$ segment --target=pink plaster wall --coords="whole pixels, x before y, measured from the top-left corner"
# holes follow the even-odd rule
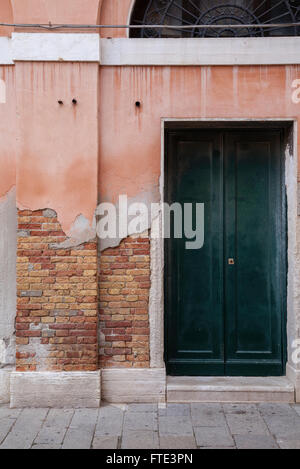
[[[300,66],[282,66],[194,67],[106,67],[101,69],[100,88],[101,103],[99,124],[100,128],[100,152],[99,175],[101,199],[116,200],[119,194],[135,195],[158,185],[161,160],[161,118],[254,118],[258,119],[271,118],[300,118],[300,104],[292,104],[292,94],[294,90],[291,86],[294,79],[300,78]],[[142,104],[140,110],[136,109],[135,103],[138,99]],[[300,149],[300,127],[298,134]]]
[[[54,23],[85,24],[96,24],[99,16],[99,9],[103,0],[23,0],[11,0],[14,16],[15,23],[47,23],[50,21]]]
[[[99,22],[99,24],[108,25],[124,25],[129,23],[129,17],[134,1],[135,0],[103,0]],[[125,29],[104,29],[100,32],[102,37],[127,37],[129,31]]]
[[[9,24],[13,23],[13,13],[12,9],[11,2],[10,0],[0,0],[0,23],[9,23]],[[9,36],[14,28],[3,27],[0,27],[0,36]]]
[[[6,89],[6,103],[0,103],[0,198],[6,194],[16,184],[16,169],[15,146],[16,139],[15,130],[16,119],[15,106],[15,71],[13,66],[0,66],[0,79],[4,81]]]
[[[50,22],[54,24],[98,24],[100,20],[100,16],[103,0],[13,0],[0,0],[0,22],[26,24],[47,24]],[[14,28],[0,27],[0,36],[6,36],[10,35]],[[18,28],[18,31],[23,31],[31,32],[33,28]],[[88,32],[100,31],[91,29],[83,31]],[[39,32],[46,32],[48,31],[39,29]],[[65,32],[68,30],[62,30]]]
[[[29,23],[41,23],[46,24],[50,22],[54,23],[83,24],[126,24],[134,2],[134,0],[1,0],[0,9],[0,22]],[[126,37],[126,30],[109,30],[103,30],[103,37]],[[0,27],[0,35],[7,35],[7,28],[3,32]]]
[[[131,198],[146,191],[157,197],[161,160],[161,118],[284,118],[300,118],[300,105],[292,102],[292,81],[300,77],[300,66],[186,67],[100,67],[96,64],[62,63],[19,63],[13,67],[0,67],[0,78],[5,80],[7,88],[7,103],[0,105],[0,196],[5,194],[17,181],[17,199],[19,207],[32,209],[51,208],[57,211],[64,230],[68,233],[75,218],[80,214],[92,220],[98,197],[102,200],[117,200],[118,194],[128,194]],[[100,18],[101,0],[88,0],[89,8],[84,8],[81,0],[12,0],[15,21],[46,22],[87,22],[126,23],[132,0],[103,0]],[[139,110],[134,106],[137,99],[143,104]],[[74,97],[79,101],[77,106],[70,104]],[[61,99],[65,102],[62,107],[56,102]],[[113,34],[118,35],[125,33],[117,30]],[[16,173],[15,152],[17,156],[17,178]],[[300,149],[300,128],[298,134]],[[108,37],[112,32],[106,31]]]
[[[17,153],[17,202],[19,208],[34,210],[44,208],[51,208],[57,211],[59,220],[67,233],[76,217],[81,214],[91,221],[97,202],[98,123],[98,101],[97,96],[99,69],[98,64],[62,63],[20,63],[16,63],[16,85],[18,118],[17,133],[18,140]],[[73,97],[79,101],[75,107],[72,102]],[[62,100],[65,104],[59,105],[58,100]]]

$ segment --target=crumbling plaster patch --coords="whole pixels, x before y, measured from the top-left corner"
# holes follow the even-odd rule
[[[55,249],[66,249],[79,246],[84,243],[89,242],[95,239],[97,235],[97,218],[99,215],[99,210],[100,204],[96,208],[92,223],[85,217],[81,214],[77,216],[68,234],[68,239],[61,243],[52,244],[51,247]],[[151,212],[151,203],[158,203],[159,197],[158,184],[155,184],[151,190],[141,192],[133,197],[128,197],[128,206],[137,203],[142,203],[147,207],[149,215]],[[122,240],[129,236],[134,235],[139,233],[129,228],[127,236],[113,238],[99,239],[99,248],[101,252],[107,249],[119,246]],[[148,224],[143,231],[150,229],[154,217],[157,217],[155,212],[153,217],[148,219]],[[116,214],[117,228],[119,225],[119,204],[115,204],[116,210]]]
[[[151,209],[151,204],[158,203],[159,201],[159,197],[158,184],[152,187],[152,189],[138,193],[135,197],[128,197],[128,206],[135,204],[140,203],[144,204],[147,208],[148,214],[152,214],[148,218],[147,222],[148,222],[147,226],[144,226],[142,231],[145,231],[151,229],[152,222],[156,215]],[[100,251],[119,246],[122,240],[129,236],[133,235],[138,234],[135,230],[131,229],[130,223],[128,227],[128,232],[126,236],[113,238],[101,239],[100,238],[99,243]],[[116,207],[116,220],[117,228],[119,225],[120,214],[119,211],[119,205],[117,202]],[[99,215],[99,205],[96,210],[96,216]],[[130,222],[132,217],[128,217],[128,221]]]
[[[76,218],[70,230],[69,236],[65,242],[59,243],[54,243],[50,246],[55,249],[66,249],[79,246],[80,245],[95,239],[96,235],[96,220],[95,215],[93,219],[92,224],[90,224],[89,220],[81,214],[76,217]]]
[[[16,261],[17,239],[17,221],[16,198],[16,192],[14,187],[5,196],[0,199],[0,294],[0,368],[15,363],[15,326],[16,304]]]

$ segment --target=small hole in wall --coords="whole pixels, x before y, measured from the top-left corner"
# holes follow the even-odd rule
[[[136,107],[139,108],[141,107],[141,102],[140,101],[136,101],[135,104]]]
[[[58,100],[58,103],[59,105],[63,105],[63,101],[62,100]]]
[[[77,100],[74,98],[73,98],[72,102],[75,106],[77,104]]]

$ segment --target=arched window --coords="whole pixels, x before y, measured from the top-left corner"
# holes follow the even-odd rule
[[[300,36],[300,26],[288,26],[288,24],[300,22],[300,0],[136,0],[131,19],[131,25],[151,25],[170,26],[174,28],[151,28],[131,29],[130,36],[143,38],[152,37],[244,37],[273,36]],[[208,25],[211,27],[185,29],[181,27],[192,25]],[[261,27],[269,23],[271,27]],[[271,26],[278,23],[280,26]],[[246,27],[251,24],[255,27]]]

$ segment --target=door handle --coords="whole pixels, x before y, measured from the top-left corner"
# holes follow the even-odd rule
[[[230,265],[234,265],[235,264],[235,260],[233,258],[229,258],[228,260],[228,264]]]

